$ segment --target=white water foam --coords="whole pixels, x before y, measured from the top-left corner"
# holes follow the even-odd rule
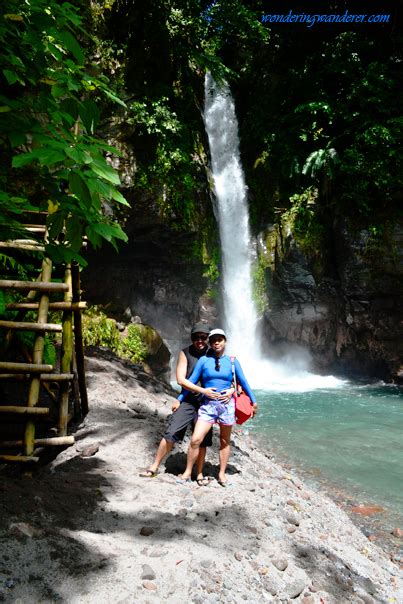
[[[204,120],[209,143],[215,194],[215,212],[219,227],[222,258],[222,290],[225,322],[224,326],[228,337],[227,352],[238,357],[252,387],[265,390],[298,391],[302,392],[320,388],[329,388],[342,386],[344,382],[332,376],[321,376],[310,373],[297,357],[278,362],[271,362],[262,358],[258,328],[258,318],[253,299],[252,264],[252,255],[247,192],[239,151],[238,124],[231,92],[227,84],[217,84],[209,72],[205,79],[205,101]]]
[[[250,243],[249,215],[247,201],[247,190],[240,161],[238,127],[233,100],[228,85],[219,86],[208,72],[205,81],[205,108],[204,119],[209,142],[216,200],[216,214],[219,226],[222,256],[222,285],[226,333],[228,337],[228,349],[242,351],[244,357],[254,358],[258,352],[257,316],[252,299],[252,263]]]

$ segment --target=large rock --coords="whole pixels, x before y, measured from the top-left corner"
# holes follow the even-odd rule
[[[124,229],[130,238],[128,244],[122,245],[119,254],[105,247],[100,252],[90,252],[88,267],[83,274],[84,297],[90,302],[107,306],[110,314],[126,323],[131,321],[152,326],[161,336],[164,345],[171,354],[174,359],[181,347],[189,342],[190,327],[195,321],[202,320],[212,324],[216,323],[216,310],[214,302],[207,294],[208,279],[203,275],[207,267],[198,260],[193,252],[197,233],[185,233],[172,230],[160,216],[157,206],[148,198],[132,200],[132,210]],[[160,344],[155,340],[151,347]],[[166,362],[165,358],[155,360]]]
[[[310,353],[316,370],[337,372],[346,374],[372,376],[399,381],[400,361],[402,357],[402,328],[401,324],[403,291],[403,229],[397,225],[386,227],[382,237],[374,237],[366,230],[352,232],[344,222],[338,222],[324,240],[322,252],[314,256],[303,251],[297,244],[289,226],[270,226],[260,236],[260,253],[266,265],[268,308],[265,317],[265,338],[273,345],[303,346]]]

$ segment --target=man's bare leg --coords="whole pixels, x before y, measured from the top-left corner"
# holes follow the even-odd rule
[[[163,460],[171,451],[173,447],[174,443],[163,438],[162,438],[159,444],[154,461],[148,468],[151,472],[156,473],[160,465]]]

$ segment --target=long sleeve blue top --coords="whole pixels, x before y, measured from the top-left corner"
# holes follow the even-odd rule
[[[227,355],[222,355],[219,359],[220,370],[215,370],[216,361],[214,356],[204,356],[199,359],[192,373],[188,379],[194,384],[200,381],[205,388],[215,387],[218,392],[230,388],[233,380],[232,367],[231,358]],[[250,398],[252,403],[256,404],[256,398],[245,377],[240,364],[236,358],[234,364],[237,383],[241,385],[243,389]],[[182,401],[188,391],[186,389],[179,395],[178,400]]]

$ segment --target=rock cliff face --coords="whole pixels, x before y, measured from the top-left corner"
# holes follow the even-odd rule
[[[216,310],[214,302],[206,293],[208,281],[203,275],[207,267],[195,258],[194,251],[195,233],[179,233],[169,228],[160,217],[158,209],[148,197],[132,202],[132,210],[127,222],[125,230],[129,237],[129,243],[123,246],[119,253],[104,249],[100,252],[92,252],[89,257],[89,266],[83,274],[83,284],[86,298],[90,303],[106,305],[109,313],[120,321],[148,324],[158,331],[171,354],[171,362],[183,345],[188,344],[191,325],[196,321],[202,320],[212,324],[216,323]]]
[[[309,351],[313,362],[312,369],[320,372],[403,381],[402,357],[403,229],[397,226],[391,228],[382,240],[375,239],[366,231],[352,233],[344,223],[336,223],[328,239],[320,261],[301,250],[288,227],[270,226],[260,236],[260,256],[266,264],[267,309],[263,321],[263,335],[270,355],[276,349],[297,346]],[[158,331],[171,354],[171,364],[179,349],[187,342],[191,324],[198,319],[215,325],[219,323],[216,304],[207,294],[208,280],[203,275],[206,267],[191,256],[195,233],[179,234],[169,229],[158,217],[158,211],[148,201],[136,204],[126,228],[129,235],[129,244],[123,247],[120,253],[97,253],[90,256],[90,268],[84,273],[84,285],[88,301],[107,305],[112,316],[127,322],[140,321],[150,325]],[[168,364],[166,353],[163,361]]]
[[[402,355],[403,229],[397,226],[386,229],[383,238],[374,238],[365,230],[353,233],[341,222],[333,225],[332,231],[327,238],[320,262],[301,250],[288,227],[270,226],[260,237],[260,253],[266,265],[268,308],[265,314],[264,328],[266,339],[272,346],[277,344],[302,345],[308,349],[313,359],[315,369],[324,372],[331,371],[353,376],[371,376],[388,380],[402,381],[403,375],[401,364]]]

